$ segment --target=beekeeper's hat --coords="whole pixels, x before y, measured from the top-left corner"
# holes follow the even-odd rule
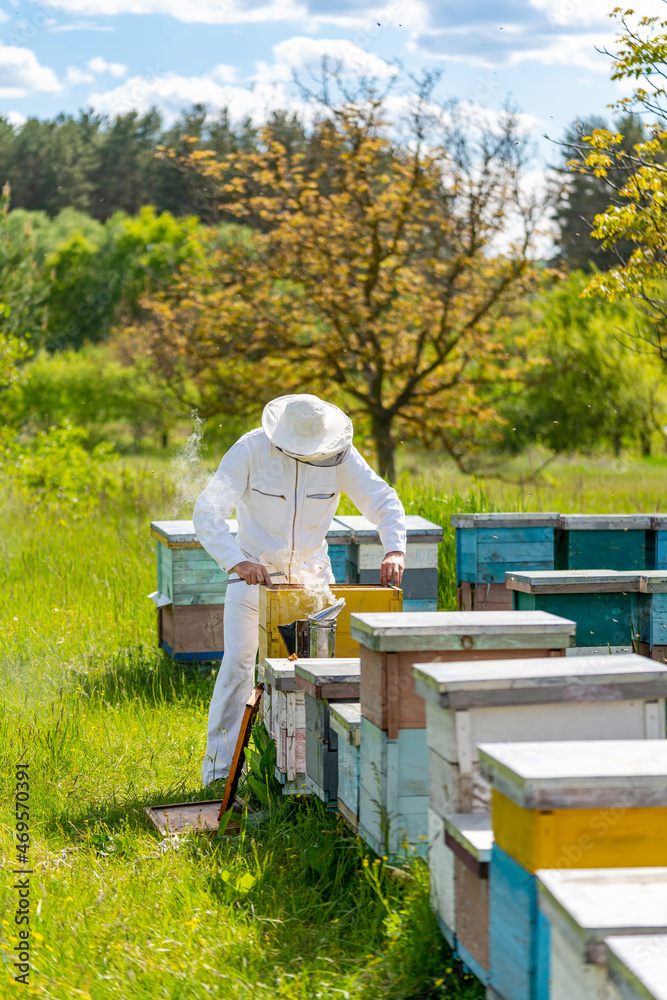
[[[288,456],[304,462],[337,465],[346,459],[352,443],[353,429],[351,419],[338,407],[310,394],[293,394],[279,397],[271,401],[265,406],[262,416],[262,427],[272,444]]]

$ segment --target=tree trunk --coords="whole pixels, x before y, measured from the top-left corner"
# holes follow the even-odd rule
[[[373,436],[375,444],[379,475],[392,483],[395,479],[395,444],[392,438],[391,431],[392,417],[388,414],[384,413],[379,416],[372,416],[372,422]]]

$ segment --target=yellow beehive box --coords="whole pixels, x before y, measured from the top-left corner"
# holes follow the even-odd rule
[[[540,869],[650,867],[667,866],[667,741],[662,739],[480,745],[482,771],[492,783],[492,819],[495,844],[531,873]]]
[[[278,625],[286,625],[298,619],[304,619],[309,614],[323,607],[321,592],[314,592],[298,585],[288,584],[280,584],[270,587],[261,587],[259,607],[259,659],[261,664],[266,658],[277,658],[285,656],[285,647],[278,630]],[[332,585],[331,591],[336,599],[343,597],[346,603],[337,619],[336,642],[336,657],[359,657],[359,644],[350,635],[350,615],[366,612],[402,612],[403,593],[399,588],[350,584]]]

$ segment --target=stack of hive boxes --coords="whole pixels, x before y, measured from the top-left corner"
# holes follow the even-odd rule
[[[472,663],[434,663],[414,666],[416,691],[425,697],[430,776],[429,834],[432,901],[445,936],[479,978],[489,982],[489,861],[492,839],[489,813],[490,795],[489,784],[481,770],[479,744],[488,741],[513,741],[595,739],[652,739],[664,732],[664,697],[667,692],[667,670],[633,654],[611,658],[607,656],[503,660],[497,659]]]
[[[358,641],[361,666],[360,699],[361,710],[360,751],[359,834],[379,854],[395,855],[414,848],[425,855],[427,848],[429,795],[427,725],[424,699],[414,690],[413,663],[437,660],[474,660],[496,658],[562,655],[574,639],[575,623],[540,612],[483,613],[479,612],[407,613],[401,614],[356,614],[351,621],[352,636]],[[441,813],[469,811],[475,790],[466,772],[460,776],[455,763],[448,786],[443,785]],[[449,765],[453,757],[446,756]]]
[[[304,794],[306,790],[306,748],[305,691],[296,688],[295,662],[284,658],[267,658],[260,662],[258,669],[258,680],[264,684],[262,703],[263,720],[268,732],[273,734],[276,744],[276,777],[282,786],[283,794]]]

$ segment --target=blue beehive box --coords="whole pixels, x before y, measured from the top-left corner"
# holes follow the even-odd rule
[[[456,575],[460,610],[512,610],[512,600],[505,588],[505,573],[509,571],[554,570],[555,534],[560,522],[558,513],[552,512],[532,513],[490,513],[455,515],[450,520],[456,531]]]
[[[635,595],[636,609],[636,635],[639,652],[654,659],[663,660],[667,659],[667,571],[655,571],[639,574],[639,593]]]
[[[654,515],[646,514],[618,515],[606,514],[571,514],[561,516],[556,545],[556,569],[617,569],[627,571],[655,568]]]

